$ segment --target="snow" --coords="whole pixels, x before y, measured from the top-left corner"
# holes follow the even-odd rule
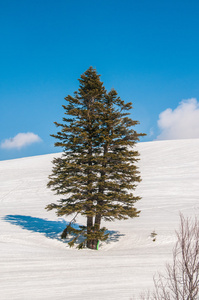
[[[54,211],[48,212],[44,209],[46,205],[59,199],[46,186],[52,167],[52,158],[61,154],[52,154],[0,162],[0,294],[0,300],[66,299],[139,299],[139,294],[145,289],[153,287],[153,274],[157,271],[164,270],[164,264],[172,259],[172,250],[175,240],[175,232],[179,224],[179,210],[186,216],[193,216],[198,215],[199,207],[198,197],[199,193],[199,139],[192,140],[162,141],[140,143],[136,146],[141,155],[139,164],[142,180],[135,193],[143,197],[135,206],[142,211],[139,218],[129,220],[103,223],[111,233],[110,239],[106,243],[102,243],[98,251],[86,249],[78,250],[70,247],[58,237],[69,219],[57,218]],[[85,219],[81,217],[77,219],[77,224],[85,224]],[[155,230],[157,234],[155,243],[152,240],[151,233]]]

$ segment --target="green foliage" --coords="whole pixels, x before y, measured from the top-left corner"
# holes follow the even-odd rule
[[[61,130],[52,136],[58,140],[54,145],[63,148],[63,154],[61,158],[55,158],[53,161],[53,168],[48,185],[60,198],[56,204],[54,203],[47,205],[47,210],[55,209],[58,216],[69,215],[74,213],[78,213],[87,217],[87,224],[86,229],[75,233],[77,237],[80,234],[84,236],[88,248],[96,248],[97,241],[106,239],[107,235],[104,230],[100,229],[101,220],[112,221],[115,219],[124,219],[137,217],[139,214],[133,204],[141,198],[133,195],[133,191],[140,179],[136,164],[139,154],[134,148],[135,144],[143,134],[138,134],[132,127],[139,123],[128,117],[129,111],[132,107],[132,103],[126,103],[117,96],[117,92],[114,90],[107,92],[104,87],[96,70],[91,67],[80,77],[79,81],[80,85],[78,91],[75,92],[73,97],[69,95],[65,98],[67,104],[63,106],[65,113],[62,123],[55,123]],[[74,239],[70,244],[72,246],[78,239]]]
[[[88,239],[91,240],[99,240],[104,241],[108,238],[109,234],[104,232],[106,231],[106,228],[104,227],[98,230],[96,230],[96,226],[92,226],[91,228],[91,231],[88,235],[87,231],[87,227],[85,226],[79,226],[79,228],[77,229],[73,227],[71,223],[68,224],[66,228],[63,232],[61,238],[71,237],[72,235],[72,239],[68,242],[68,246],[73,247],[76,242],[77,242],[79,237],[81,237],[81,241],[78,245],[77,248],[80,249],[84,248]]]

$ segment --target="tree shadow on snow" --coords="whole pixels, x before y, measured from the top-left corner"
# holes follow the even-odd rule
[[[23,229],[28,230],[33,232],[37,232],[43,234],[48,238],[54,239],[61,240],[61,234],[66,227],[66,226],[70,223],[64,220],[52,221],[40,218],[32,217],[33,216],[17,215],[8,215],[4,217],[4,221],[8,222],[13,225],[19,226]],[[106,233],[109,233],[109,237],[106,242],[106,243],[117,242],[121,236],[125,234],[121,234],[117,231],[111,231],[107,230]],[[75,223],[71,224],[75,229],[79,229],[79,224]],[[67,237],[64,241],[68,243],[70,240],[71,242],[71,237]],[[78,240],[78,242],[81,242],[81,236]]]
[[[15,215],[8,215],[4,217],[4,220],[14,225],[20,226],[23,229],[44,234],[47,237],[53,239],[60,239],[61,234],[66,227],[66,226],[70,223],[64,220],[52,221],[40,218],[32,217],[33,216]],[[75,229],[76,228],[80,227],[79,226],[78,224],[74,224]]]
[[[120,238],[121,237],[125,235],[126,234],[122,234],[118,231],[110,231],[108,230],[104,233],[109,233],[109,236],[107,240],[106,241],[107,245],[108,244],[112,242],[118,242]]]

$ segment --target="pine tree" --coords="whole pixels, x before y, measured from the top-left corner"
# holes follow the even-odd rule
[[[105,228],[101,228],[101,220],[111,221],[115,219],[124,219],[136,217],[140,214],[133,204],[141,198],[133,195],[133,191],[136,187],[136,184],[141,180],[139,174],[136,163],[137,162],[139,153],[134,149],[135,144],[143,134],[138,134],[133,128],[138,122],[128,117],[129,111],[132,107],[132,103],[126,103],[117,96],[117,92],[114,89],[107,93],[95,69],[91,67],[80,77],[79,81],[80,85],[78,91],[75,92],[73,97],[69,95],[65,98],[67,105],[63,105],[66,115],[63,119],[63,123],[54,122],[57,127],[61,127],[61,131],[52,136],[58,140],[54,145],[63,148],[63,154],[61,158],[56,158],[52,161],[54,165],[48,186],[61,197],[58,204],[51,203],[46,207],[48,210],[55,209],[58,216],[77,214],[85,215],[87,219],[87,224],[76,230],[70,223],[64,231],[62,235],[63,239],[68,233],[72,233],[76,236],[70,243],[71,247],[75,242],[80,234],[84,237],[84,242],[80,243],[78,247],[82,248],[85,242],[88,248],[96,249],[98,241],[107,239],[108,235]]]

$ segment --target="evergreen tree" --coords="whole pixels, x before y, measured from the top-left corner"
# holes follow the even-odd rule
[[[65,112],[65,116],[62,123],[55,123],[57,127],[61,127],[61,131],[52,136],[58,140],[54,146],[63,147],[63,154],[61,158],[55,158],[53,161],[53,169],[48,186],[62,197],[57,204],[52,203],[47,206],[48,211],[55,208],[58,216],[77,214],[85,215],[87,219],[87,226],[82,226],[78,229],[73,228],[72,224],[69,224],[62,234],[63,239],[68,232],[76,235],[70,243],[71,247],[80,235],[84,236],[84,242],[80,243],[78,247],[81,248],[86,242],[87,248],[96,249],[98,241],[107,239],[108,235],[105,232],[106,228],[101,228],[101,220],[111,221],[115,219],[124,219],[137,217],[139,214],[133,204],[141,198],[133,195],[133,191],[136,187],[137,182],[141,181],[136,164],[139,153],[134,148],[135,144],[143,134],[138,134],[133,128],[138,122],[128,117],[129,111],[132,107],[132,103],[124,103],[117,95],[117,91],[111,90],[108,94],[105,89],[96,70],[91,67],[80,77],[79,81],[80,85],[78,91],[75,92],[73,97],[69,95],[65,98],[67,105],[63,105]]]

